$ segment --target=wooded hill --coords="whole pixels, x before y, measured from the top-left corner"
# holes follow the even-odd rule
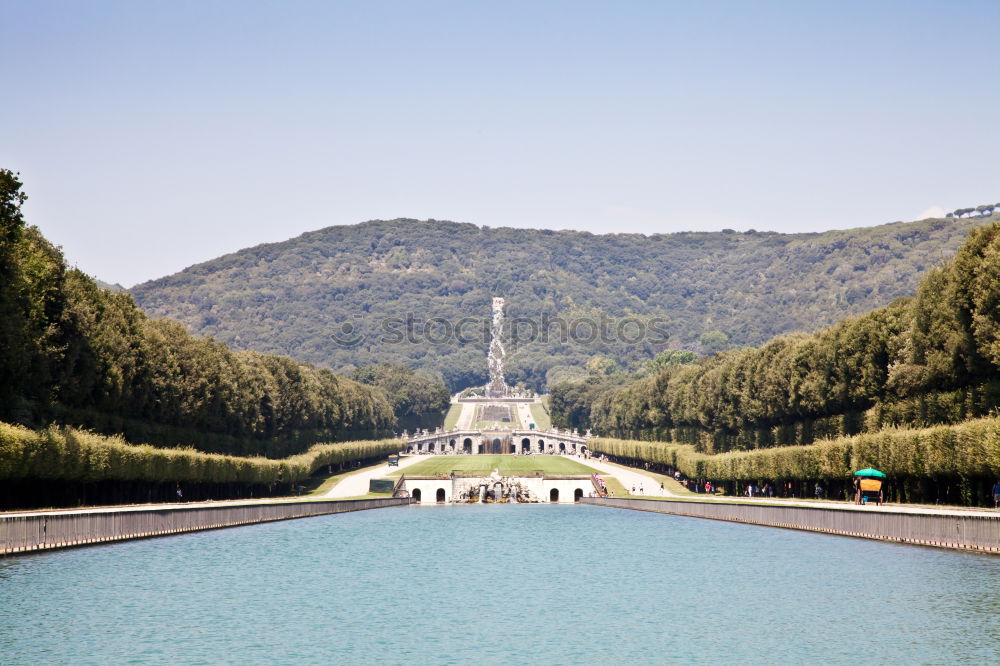
[[[959,422],[995,412],[1000,403],[1000,221],[975,229],[952,260],[924,276],[914,298],[902,299],[862,316],[850,318],[815,333],[781,336],[757,349],[733,350],[692,364],[668,366],[655,374],[623,385],[607,379],[555,386],[549,400],[554,423],[561,426],[591,427],[604,436],[692,444],[695,452],[713,453],[810,443],[898,426],[909,428]],[[989,460],[977,460],[978,468],[1000,472],[995,449]]]
[[[952,256],[971,229],[985,222],[981,219],[935,219],[818,234],[741,233],[615,234],[477,227],[471,224],[400,219],[326,228],[287,241],[245,249],[130,289],[145,312],[178,320],[196,334],[211,336],[236,348],[283,354],[349,374],[355,367],[381,362],[401,363],[440,374],[452,390],[487,382],[485,330],[493,296],[506,296],[508,322],[524,316],[540,324],[543,317],[602,319],[663,317],[668,335],[578,343],[561,340],[554,327],[548,339],[509,345],[507,380],[540,390],[568,377],[579,377],[593,357],[604,356],[631,370],[666,347],[708,353],[745,345],[760,345],[778,334],[813,330],[885,305],[916,290],[920,277],[931,267]],[[464,330],[476,339],[459,344],[444,329],[470,317],[480,324]],[[385,327],[400,331],[409,315],[415,335],[394,344]],[[423,330],[423,321],[439,318],[428,339]]]
[[[249,351],[234,352],[212,339],[192,337],[179,323],[151,319],[138,309],[128,293],[108,293],[82,272],[68,268],[60,251],[24,222],[20,207],[26,198],[16,174],[0,169],[0,420],[36,427],[50,423],[80,426],[110,434],[123,434],[127,440],[138,443],[193,446],[205,452],[278,457],[299,453],[313,443],[378,437],[392,433],[396,419],[384,392],[298,361]]]

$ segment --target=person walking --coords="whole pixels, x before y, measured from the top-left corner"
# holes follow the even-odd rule
[[[992,491],[995,507],[996,508],[1000,508],[1000,480],[999,478],[993,486]]]

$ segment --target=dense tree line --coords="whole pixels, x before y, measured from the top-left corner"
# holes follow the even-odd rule
[[[914,298],[897,300],[888,306],[814,333],[778,337],[760,348],[726,351],[692,365],[672,366],[633,382],[565,384],[553,388],[550,402],[555,424],[563,426],[590,427],[605,435],[639,439],[687,442],[706,452],[809,443],[817,439],[850,435],[896,425],[916,426],[955,422],[989,413],[1000,404],[1000,222],[974,229],[953,260],[925,276]]]
[[[21,209],[25,197],[16,174],[0,169],[0,420],[33,425],[55,422],[86,427],[107,433],[123,433],[129,440],[164,445],[188,444],[205,451],[244,455],[265,454],[276,458],[301,451],[311,443],[380,436],[392,432],[395,417],[383,392],[298,361],[249,351],[234,352],[212,339],[191,337],[181,324],[148,318],[126,293],[109,293],[78,270],[68,269],[60,252],[24,221]]]
[[[771,485],[778,496],[812,497],[818,483],[825,497],[850,500],[853,494],[852,475],[858,469],[874,467],[889,475],[885,489],[887,501],[937,503],[992,506],[991,485],[1000,475],[1000,418],[992,417],[919,429],[886,428],[878,432],[826,440],[810,445],[742,451],[711,455],[699,452],[687,444],[596,438],[589,441],[592,450],[626,464],[650,464],[658,471],[669,473],[679,472],[688,478],[702,483],[708,479],[731,495],[741,495],[748,484]]]
[[[666,347],[705,354],[764,343],[776,335],[820,328],[848,316],[861,314],[913,293],[922,274],[954,253],[971,228],[984,223],[984,218],[953,220],[936,219],[817,234],[740,233],[614,234],[481,227],[440,221],[392,220],[326,228],[286,241],[242,250],[131,289],[141,307],[153,315],[169,317],[235,347],[284,354],[347,374],[359,367],[385,362],[407,365],[440,376],[452,392],[487,381],[488,321],[492,296],[506,296],[509,349],[505,365],[509,382],[541,390],[560,381],[580,377],[593,357],[607,358],[632,372]],[[665,336],[647,328],[648,335],[636,337],[634,327],[594,337],[589,323],[569,330],[573,322],[620,323],[630,318],[652,325],[657,317]],[[454,328],[464,321],[464,340],[459,340]]]
[[[450,405],[450,393],[442,381],[425,376],[404,365],[386,363],[358,368],[352,373],[351,378],[363,384],[378,387],[386,394],[396,416],[398,429],[412,430],[422,428],[434,428],[443,424],[444,416]]]
[[[983,204],[975,207],[965,208],[960,208],[946,215],[947,218],[980,217],[988,217],[994,214],[1000,207],[1000,203],[995,204]]]
[[[287,494],[317,471],[325,473],[349,461],[375,461],[400,450],[402,441],[389,439],[313,445],[305,452],[277,460],[260,457],[239,457],[201,452],[188,448],[159,448],[148,445],[131,445],[119,436],[109,437],[69,428],[48,427],[39,431],[0,422],[0,509],[168,501],[177,501],[179,488],[183,500],[245,498]]]

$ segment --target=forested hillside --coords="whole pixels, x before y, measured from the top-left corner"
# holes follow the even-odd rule
[[[760,232],[679,233],[653,236],[477,227],[470,224],[405,219],[326,228],[283,242],[246,249],[133,288],[131,292],[146,313],[178,319],[197,334],[209,335],[237,348],[285,354],[342,372],[380,362],[402,363],[441,375],[452,390],[485,383],[487,338],[484,329],[493,296],[506,296],[508,322],[524,316],[539,326],[557,316],[567,321],[635,317],[669,335],[654,332],[639,339],[613,336],[581,343],[560,339],[558,322],[550,325],[548,338],[511,345],[507,364],[509,381],[540,389],[563,378],[577,376],[594,356],[607,356],[628,370],[667,347],[707,353],[745,345],[760,345],[779,333],[814,330],[913,294],[923,273],[952,255],[971,230],[984,222],[978,219],[930,220],[816,234],[789,235]],[[466,342],[459,345],[446,329],[471,316],[479,324],[464,327]],[[428,335],[423,322],[437,318]]]
[[[109,293],[80,271],[67,268],[62,253],[25,222],[20,209],[25,197],[15,173],[0,169],[0,420],[34,426],[52,423],[81,426],[111,434],[123,434],[129,441],[162,445],[190,445],[204,451],[243,455],[284,456],[301,452],[311,443],[377,437],[392,432],[395,417],[383,391],[291,359],[252,352],[234,352],[214,340],[193,338],[180,324],[148,318],[126,293]]]
[[[602,435],[693,444],[696,451],[713,452],[798,444],[880,430],[890,426],[916,427],[959,421],[992,413],[1000,406],[1000,221],[975,229],[953,259],[925,275],[914,298],[901,299],[865,315],[851,318],[812,334],[795,334],[776,338],[760,348],[724,352],[695,364],[667,366],[653,375],[623,385],[607,378],[555,386],[549,401],[554,423],[564,426],[592,427]],[[982,462],[1000,471],[1000,459]]]

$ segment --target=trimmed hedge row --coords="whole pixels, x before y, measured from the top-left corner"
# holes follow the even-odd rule
[[[916,429],[890,429],[818,442],[812,445],[784,447],[711,455],[697,452],[693,446],[685,444],[596,438],[588,443],[592,451],[609,455],[671,466],[691,478],[724,481],[742,481],[759,479],[786,480],[803,480],[849,478],[857,469],[872,466],[893,477],[905,478],[968,477],[990,477],[1000,475],[1000,418],[992,417],[963,422],[959,424]]]
[[[256,457],[241,457],[204,453],[188,448],[158,448],[148,445],[130,445],[120,437],[108,437],[81,430],[51,427],[43,430],[34,430],[0,422],[0,479],[44,479],[88,482],[119,481],[265,484],[294,482],[307,478],[322,466],[355,460],[380,457],[403,449],[403,441],[393,439],[317,444],[301,454],[278,460]]]

